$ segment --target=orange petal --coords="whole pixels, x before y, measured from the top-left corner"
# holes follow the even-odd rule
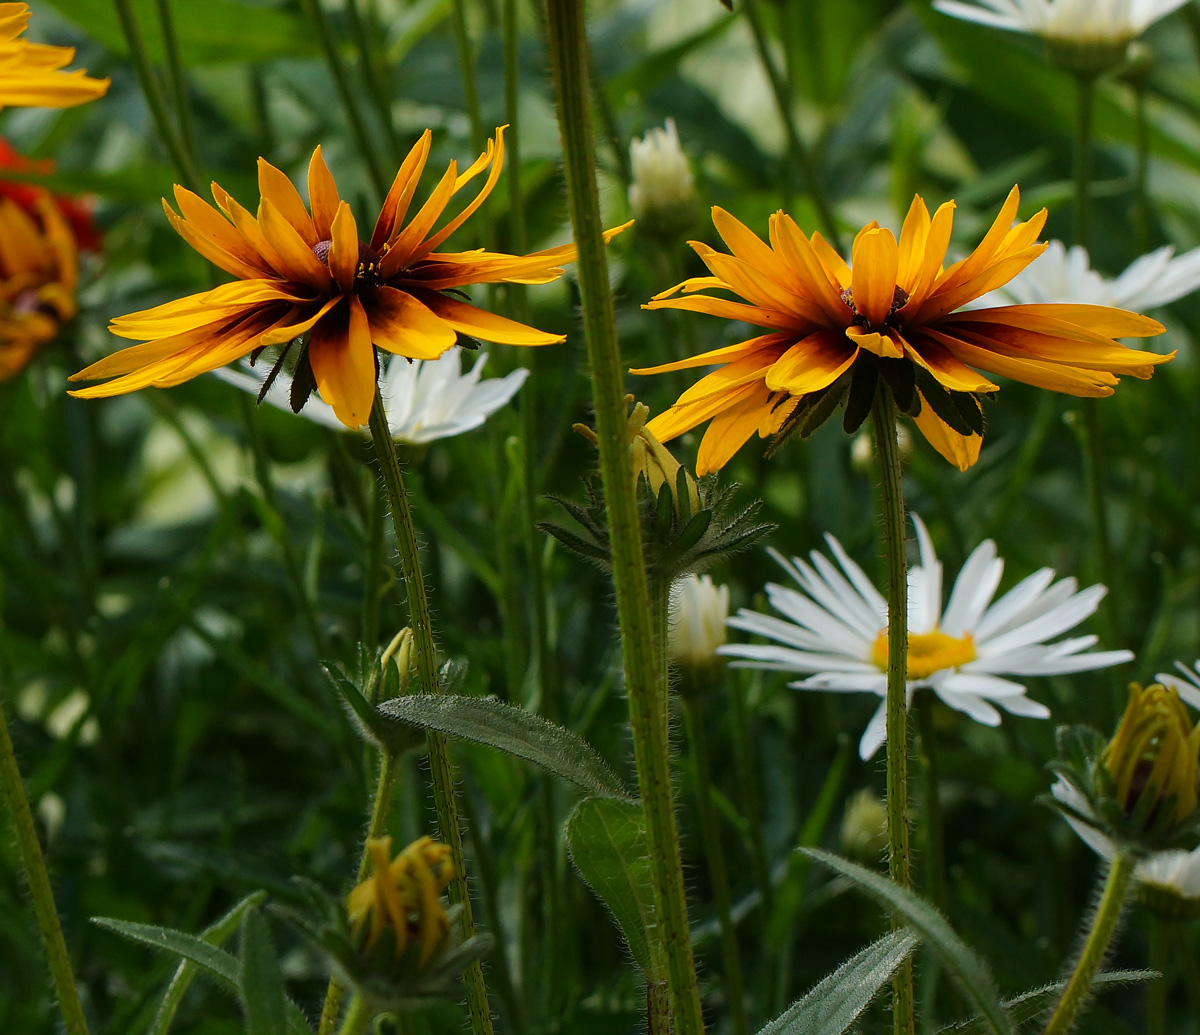
[[[731,253],[763,274],[770,275],[779,266],[779,261],[770,247],[756,234],[725,210],[716,205],[712,207],[712,217],[714,225],[725,244],[729,247]]]
[[[421,291],[419,295],[420,300],[434,313],[457,331],[494,343],[525,346],[537,346],[555,344],[565,341],[565,336],[548,333],[491,313],[453,298],[433,292]]]
[[[794,293],[789,286],[777,278],[783,264],[777,264],[777,270],[769,273],[760,271],[741,260],[717,251],[700,242],[693,242],[693,248],[718,279],[717,286],[723,281],[727,288],[757,306],[772,309],[779,309],[793,314],[798,325],[828,326],[831,322],[820,306]],[[699,287],[709,287],[708,278],[696,278],[679,286],[684,290],[695,290]],[[691,286],[697,280],[702,282],[696,286]]]
[[[895,298],[898,257],[897,243],[891,231],[884,229],[868,229],[859,233],[854,242],[852,256],[852,292],[855,306],[859,314],[865,318],[869,327],[874,328],[881,326],[891,311]]]
[[[372,250],[380,253],[396,232],[397,227],[402,224],[426,163],[431,147],[431,131],[426,129],[404,160],[394,179],[382,206],[370,242]]]
[[[794,395],[801,395],[827,387],[850,368],[859,354],[859,349],[850,344],[843,333],[832,331],[818,331],[795,343],[772,365],[765,378],[766,387],[774,392],[782,390]]]
[[[410,264],[411,259],[443,212],[454,192],[457,175],[457,164],[452,160],[447,170],[430,196],[407,227],[397,235],[384,256],[381,266],[381,274],[385,279],[392,276]]]
[[[795,318],[787,314],[705,295],[694,295],[681,298],[654,300],[644,304],[641,308],[650,310],[668,308],[705,313],[723,318],[744,321],[752,325],[780,330],[792,330],[797,322]]]
[[[356,429],[366,424],[369,418],[375,391],[375,362],[368,319],[359,300],[352,295],[345,300],[347,304],[339,307],[312,329],[309,340],[308,355],[321,397],[333,407],[338,418],[349,428]]]
[[[851,271],[837,251],[823,239],[820,233],[813,232],[811,239],[812,249],[819,259],[829,278],[833,280],[843,289],[851,285]],[[874,228],[876,224],[870,224],[868,229]]]
[[[852,318],[852,313],[841,296],[843,286],[829,273],[806,236],[800,230],[791,217],[778,212],[771,220],[771,239],[774,246],[802,285],[805,293],[821,306],[834,326],[846,326]]]
[[[456,343],[457,335],[452,327],[412,294],[385,286],[376,290],[375,300],[370,309],[369,319],[372,338],[377,346],[393,353],[411,358],[432,359],[439,356]]]
[[[639,375],[647,375],[713,365],[733,360],[765,348],[790,345],[794,340],[794,336],[787,333],[778,333],[758,337],[739,343],[677,361],[648,368],[630,368],[629,373]]]
[[[502,171],[504,153],[503,132],[504,126],[496,130],[494,142],[489,141],[485,155],[470,169],[459,178],[455,185],[456,191],[468,180],[480,169],[490,161],[491,168],[488,177],[477,196],[455,217],[439,231],[420,246],[413,255],[409,262],[417,260],[435,249],[448,238],[477,210],[493,189]]]
[[[260,157],[258,161],[258,178],[261,199],[270,201],[277,211],[292,227],[310,250],[319,241],[313,221],[298,192],[289,178],[278,169]]]
[[[314,228],[318,242],[332,239],[332,223],[337,211],[340,200],[335,182],[323,158],[321,146],[317,145],[311,158],[308,171],[308,190]]]
[[[659,414],[646,424],[646,429],[661,442],[665,442],[711,418],[721,411],[734,405],[759,390],[761,386],[755,381],[724,393],[715,393],[690,404],[676,405]]]
[[[982,437],[976,434],[965,436],[955,431],[943,422],[921,395],[922,407],[914,421],[922,434],[937,452],[961,471],[965,471],[977,461],[982,443]]]
[[[698,477],[720,469],[763,424],[771,409],[771,393],[762,385],[756,385],[755,390],[732,406],[725,409],[714,418],[705,433],[697,456],[696,473]]]
[[[332,275],[343,293],[350,294],[354,289],[355,276],[359,260],[359,242],[356,224],[352,211],[347,203],[342,201],[339,205],[333,221],[331,243],[328,255],[328,273]]]
[[[330,282],[330,271],[318,258],[290,222],[282,216],[269,199],[263,197],[259,209],[258,224],[264,236],[277,256],[279,272],[292,284],[304,284],[320,292],[327,292],[332,286]]]

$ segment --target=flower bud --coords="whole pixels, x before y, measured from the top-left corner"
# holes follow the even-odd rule
[[[683,153],[674,121],[668,117],[664,127],[651,129],[640,139],[634,139],[630,146],[632,181],[628,193],[630,206],[641,227],[667,239],[678,236],[691,223],[694,183],[687,159]]]
[[[1200,777],[1200,727],[1194,727],[1186,709],[1175,690],[1156,683],[1144,689],[1138,684],[1131,684],[1129,703],[1115,735],[1102,754],[1100,761],[1112,780],[1115,798],[1125,816],[1138,830],[1166,832],[1179,828],[1195,814],[1197,807],[1197,782]]]
[[[449,943],[450,923],[439,897],[448,885],[453,875],[449,847],[424,836],[391,860],[391,837],[368,840],[367,849],[372,861],[373,873],[353,889],[347,899],[347,913],[360,953],[373,959],[374,963],[397,973],[422,973],[442,947]]]
[[[729,610],[729,589],[726,585],[716,586],[710,576],[690,574],[675,581],[670,590],[670,619],[668,637],[668,653],[670,661],[681,671],[685,688],[701,690],[713,684],[719,676],[723,663],[716,650],[726,642],[726,621]]]
[[[635,481],[644,475],[652,493],[657,496],[665,483],[668,487],[675,502],[676,513],[680,513],[679,498],[679,473],[683,470],[690,513],[695,513],[701,506],[698,487],[695,479],[657,438],[644,427],[649,417],[649,408],[641,402],[635,404],[629,418],[629,427],[631,435],[631,450]]]
[[[847,857],[871,864],[877,864],[887,847],[887,817],[884,804],[870,788],[863,788],[854,794],[846,803],[840,834],[841,850]]]

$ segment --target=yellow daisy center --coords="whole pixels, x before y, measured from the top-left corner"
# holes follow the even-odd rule
[[[936,629],[927,633],[908,635],[908,661],[907,680],[926,679],[936,672],[966,664],[977,657],[972,635],[966,632],[962,638],[953,638]],[[888,635],[885,629],[879,633],[872,647],[871,660],[881,670],[886,671],[888,662]]]

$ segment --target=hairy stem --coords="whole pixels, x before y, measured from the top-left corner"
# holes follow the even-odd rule
[[[704,1026],[690,939],[669,756],[668,731],[662,704],[667,692],[655,640],[628,437],[622,370],[600,217],[590,105],[589,65],[583,0],[547,0],[547,22],[571,219],[578,250],[578,272],[587,349],[592,377],[601,473],[607,505],[614,582],[639,786],[644,812],[657,918],[667,964],[669,997],[678,1035],[700,1035]]]

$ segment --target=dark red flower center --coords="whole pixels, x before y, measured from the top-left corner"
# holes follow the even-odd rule
[[[356,282],[360,281],[376,287],[380,282],[380,270],[381,256],[368,245],[360,241],[359,243],[355,277]],[[312,251],[321,262],[328,267],[329,263],[328,259],[332,244],[331,240],[322,240],[312,247]]]

